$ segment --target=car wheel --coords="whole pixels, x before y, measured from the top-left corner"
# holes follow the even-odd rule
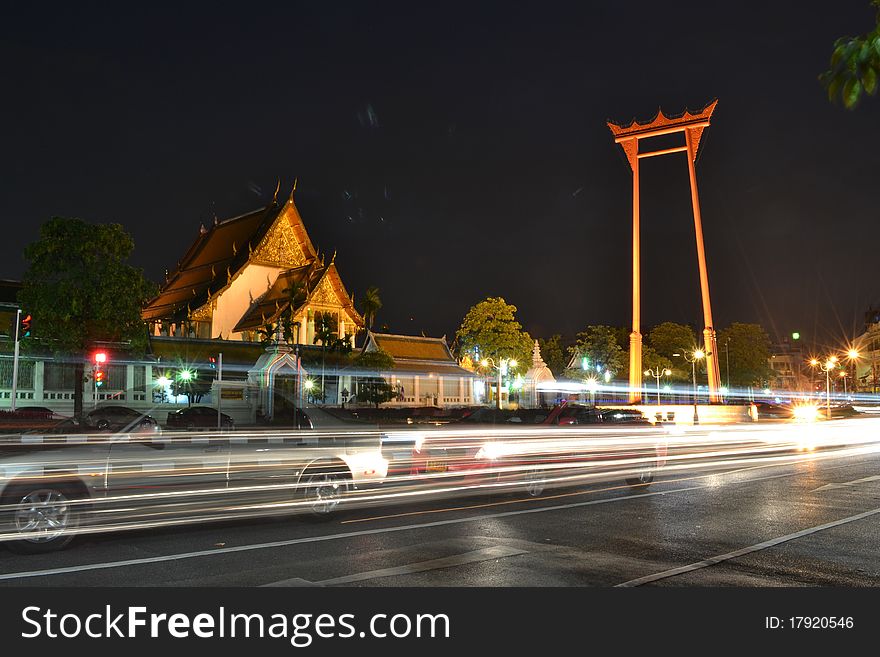
[[[63,548],[73,540],[75,531],[79,524],[81,508],[73,503],[79,496],[69,487],[60,484],[36,483],[29,485],[12,486],[4,496],[3,503],[10,509],[6,514],[6,519],[1,523],[21,538],[9,542],[10,549],[16,552],[33,554],[49,552]]]
[[[322,519],[330,517],[349,490],[349,479],[345,474],[335,471],[307,471],[303,479],[303,499],[306,503],[308,509],[314,518]]]
[[[96,428],[103,431],[109,429],[111,423],[105,418],[101,418],[96,423]]]
[[[626,483],[633,487],[644,487],[652,483],[654,479],[654,472],[651,468],[640,472],[637,476],[626,478]]]
[[[531,497],[540,497],[543,493],[546,487],[546,473],[542,468],[532,467],[525,474],[524,480],[526,485],[526,492]]]

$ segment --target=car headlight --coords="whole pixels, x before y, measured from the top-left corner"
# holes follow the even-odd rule
[[[499,458],[504,452],[503,446],[497,443],[490,442],[482,446],[478,451],[475,456],[476,459],[483,459],[494,460]]]

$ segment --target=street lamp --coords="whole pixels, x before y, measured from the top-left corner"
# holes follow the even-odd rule
[[[857,349],[850,347],[847,352],[847,358],[853,370],[854,381],[853,386],[854,392],[857,392],[858,380],[858,365],[857,361],[860,357],[860,353]],[[846,395],[846,388],[845,393]]]
[[[599,381],[595,377],[591,377],[587,379],[586,384],[585,384],[591,396],[591,404],[595,409],[595,398],[596,392],[599,386]]]
[[[501,388],[502,390],[502,375],[507,373],[508,367],[512,368],[516,368],[518,363],[515,359],[499,358],[497,364],[493,357],[485,357],[480,360],[480,364],[484,370],[490,366],[497,370],[497,383],[496,406],[498,410],[502,410]]]
[[[656,368],[650,368],[644,371],[644,376],[651,376],[656,379],[657,391],[657,405],[659,406],[661,402],[660,395],[660,381],[662,377],[671,375],[671,370],[667,368],[662,369],[658,367]]]
[[[693,422],[695,425],[699,424],[697,397],[696,372],[695,365],[696,362],[703,359],[706,355],[704,351],[698,348],[693,351],[689,357],[688,352],[682,349],[682,355],[684,359],[692,364],[693,388],[693,401],[694,411]]]
[[[826,374],[826,415],[827,419],[831,419],[830,402],[830,372],[837,367],[837,356],[830,356],[823,364],[817,359],[813,358],[810,362],[811,366],[817,367]]]

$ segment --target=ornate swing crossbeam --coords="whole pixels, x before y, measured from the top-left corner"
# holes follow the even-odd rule
[[[642,393],[642,335],[640,331],[640,209],[639,186],[639,159],[684,152],[687,156],[696,240],[704,321],[704,341],[706,353],[710,403],[720,402],[720,373],[718,361],[716,338],[712,317],[704,243],[695,169],[695,162],[703,132],[709,126],[711,116],[717,104],[717,98],[697,113],[686,111],[680,116],[674,117],[665,116],[661,109],[653,120],[646,123],[638,123],[635,119],[625,126],[610,122],[606,123],[613,134],[615,142],[621,145],[632,171],[633,187],[633,246],[632,269],[633,290],[632,301],[632,330],[630,337],[629,402],[641,403]],[[676,133],[685,133],[685,145],[652,151],[640,152],[640,140]]]

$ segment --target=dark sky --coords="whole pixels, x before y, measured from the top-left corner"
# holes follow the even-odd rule
[[[316,245],[336,257],[344,282],[357,298],[368,285],[378,285],[385,305],[378,318],[399,333],[453,334],[467,308],[488,295],[500,295],[519,308],[518,317],[532,334],[573,333],[589,323],[627,324],[630,320],[630,172],[604,121],[651,118],[660,106],[670,113],[701,108],[716,96],[720,102],[702,144],[698,172],[716,325],[759,320],[775,338],[798,329],[809,342],[819,336],[847,337],[860,330],[867,305],[880,303],[876,246],[880,241],[880,97],[866,100],[854,113],[830,104],[816,78],[826,67],[834,39],[871,30],[875,13],[866,0],[830,2],[646,3],[433,3],[249,2],[221,6],[99,5],[5,9],[0,24],[0,67],[3,82],[0,214],[6,234],[0,242],[0,277],[19,278],[25,267],[22,251],[52,214],[123,224],[135,238],[133,261],[157,282],[196,237],[200,224],[265,205],[280,177],[284,197],[298,176],[296,202]],[[685,157],[676,155],[642,161],[643,322],[700,322],[699,289]]]

